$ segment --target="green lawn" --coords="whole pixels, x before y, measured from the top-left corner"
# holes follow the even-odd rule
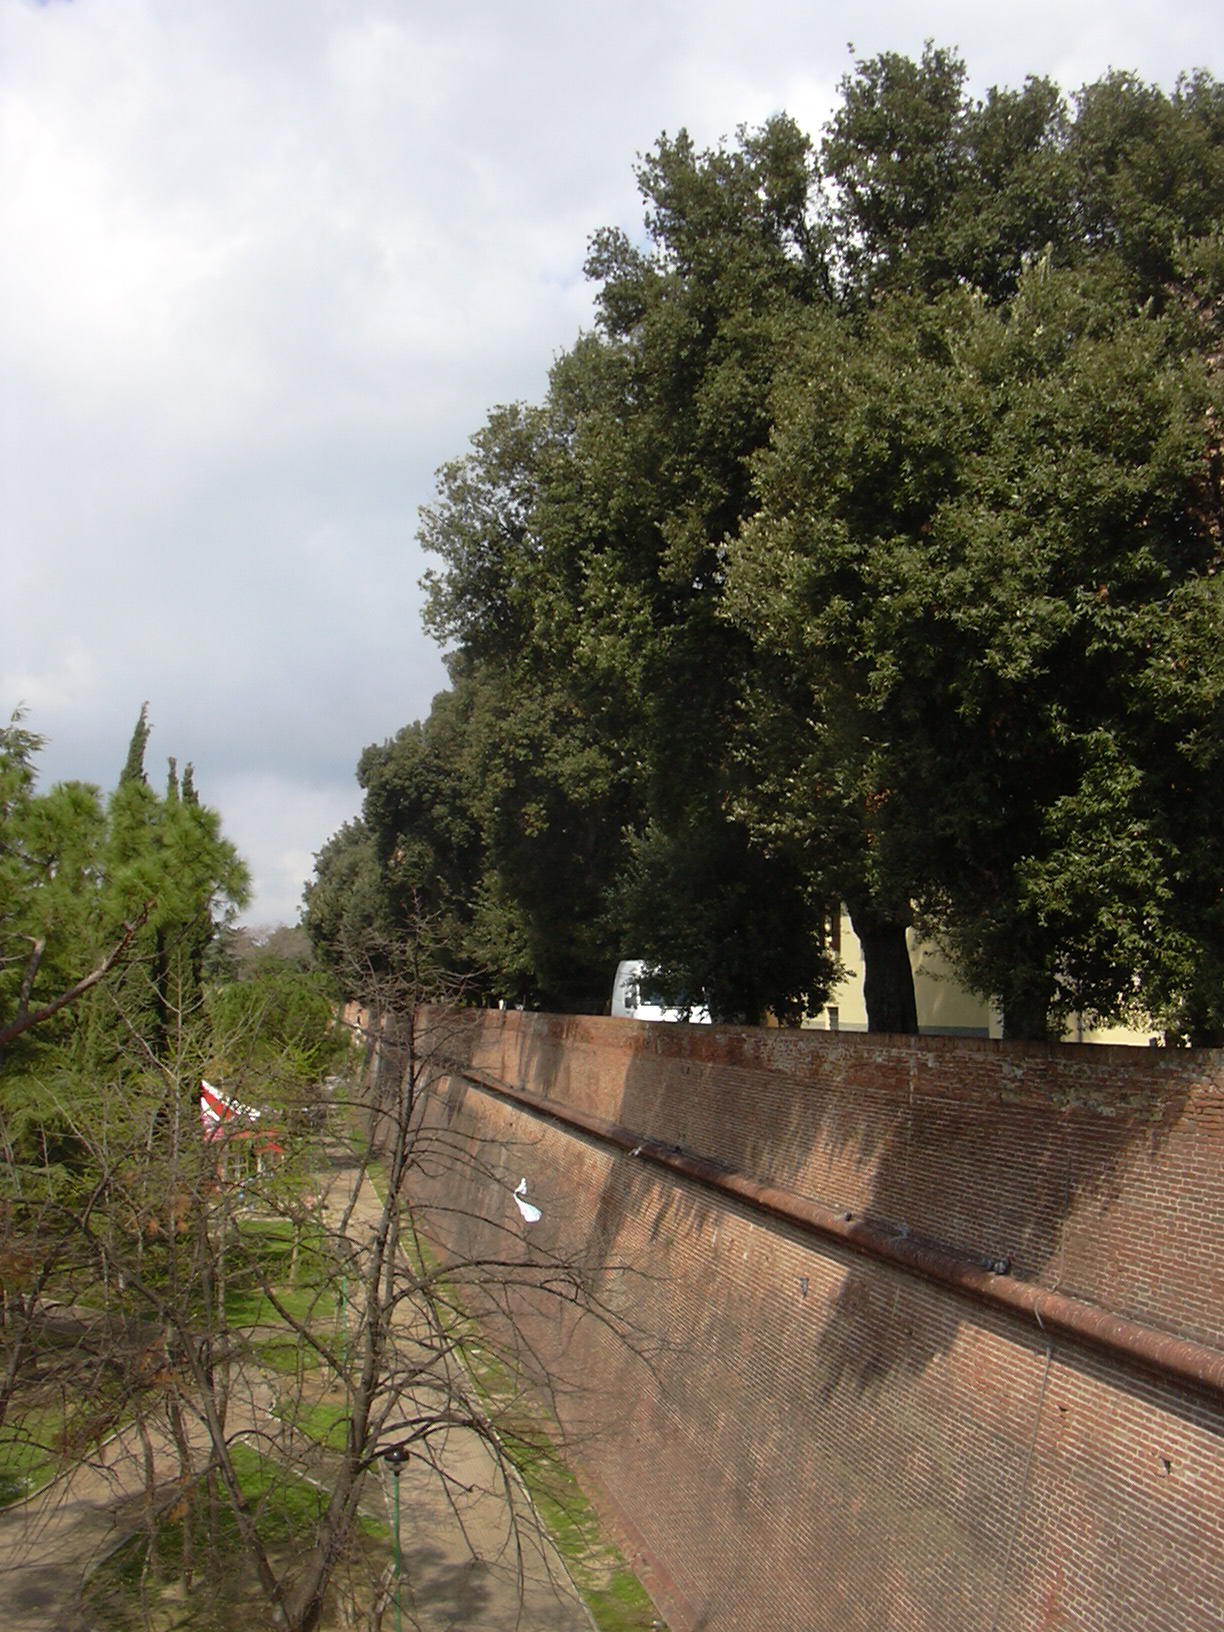
[[[343,1451],[346,1445],[349,1414],[347,1406],[342,1403],[319,1402],[311,1404],[303,1401],[298,1403],[295,1408],[285,1413],[286,1419],[296,1430],[326,1449]]]
[[[53,1447],[64,1443],[65,1415],[62,1408],[57,1405],[11,1413],[0,1435],[0,1507],[22,1499],[54,1476],[60,1459]]]
[[[222,1500],[211,1517],[205,1490],[196,1489],[189,1514],[181,1506],[158,1523],[152,1549],[145,1531],[133,1536],[91,1575],[83,1602],[89,1625],[101,1632],[147,1632],[147,1628],[264,1628],[276,1624],[270,1607],[260,1601],[229,1504]],[[261,1535],[270,1555],[285,1562],[285,1555],[311,1542],[330,1493],[305,1480],[286,1473],[278,1464],[244,1445],[235,1445],[231,1455],[246,1500],[258,1518]],[[364,1516],[359,1519],[353,1548],[362,1556],[362,1574],[372,1579],[387,1567],[394,1550],[389,1526]],[[181,1578],[185,1526],[189,1517],[197,1559],[211,1546],[231,1564],[218,1586],[198,1573],[200,1585],[195,1594],[185,1592]]]
[[[313,1349],[301,1346],[263,1290],[265,1281],[275,1285],[278,1298],[291,1317],[329,1339],[334,1333],[338,1308],[318,1226],[301,1232],[295,1265],[293,1227],[288,1220],[244,1218],[227,1254],[226,1319],[232,1329],[252,1332],[252,1347],[259,1364],[284,1377],[319,1369],[320,1359]],[[89,1438],[96,1431],[108,1432],[133,1416],[131,1408],[106,1416],[96,1389],[75,1409],[56,1396],[12,1409],[0,1434],[0,1507],[21,1500],[53,1478],[71,1452],[74,1431]],[[101,1308],[99,1300],[79,1297],[77,1309]]]

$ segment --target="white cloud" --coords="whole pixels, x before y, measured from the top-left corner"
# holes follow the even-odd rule
[[[314,856],[329,836],[359,812],[360,792],[351,776],[348,785],[308,785],[300,779],[251,771],[221,778],[215,786],[204,786],[201,795],[224,811],[223,831],[252,867],[254,896],[243,916],[246,923],[261,924],[296,921],[301,905],[303,888],[313,872]]]

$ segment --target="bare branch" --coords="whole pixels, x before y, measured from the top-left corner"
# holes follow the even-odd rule
[[[93,970],[49,1003],[32,1011],[22,1006],[12,1021],[0,1028],[0,1048],[4,1048],[27,1031],[47,1021],[69,1006],[102,981],[124,958],[135,935],[147,920],[154,904],[150,900],[133,921],[124,923],[124,932],[120,939]],[[23,983],[22,997],[24,1002],[28,1002],[28,983]]]

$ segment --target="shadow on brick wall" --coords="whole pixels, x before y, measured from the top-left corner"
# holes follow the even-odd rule
[[[1184,1134],[1193,1094],[1219,1095],[1210,1078],[1218,1057],[1126,1049],[1012,1044],[970,1039],[887,1038],[590,1021],[548,1022],[522,1015],[516,1080],[568,1102],[578,1097],[613,1122],[897,1235],[932,1244],[1136,1319],[1212,1342],[1224,1336],[1209,1254],[1198,1268],[1168,1248],[1180,1229],[1194,1237],[1193,1209],[1207,1219],[1224,1204],[1223,1162],[1211,1174],[1196,1160],[1197,1186],[1170,1203],[1180,1168],[1165,1158],[1170,1141]],[[950,1345],[974,1306],[940,1294],[946,1318],[935,1319],[926,1285],[798,1230],[794,1239],[823,1257],[841,1285],[810,1351],[829,1388],[882,1386],[897,1370],[919,1371]],[[626,1183],[627,1159],[616,1163],[589,1212],[591,1254],[615,1255],[629,1217],[655,1252],[665,1240],[710,1238],[720,1218],[748,1212],[700,1185],[657,1176]],[[1201,1272],[1203,1307],[1196,1312],[1192,1292]]]

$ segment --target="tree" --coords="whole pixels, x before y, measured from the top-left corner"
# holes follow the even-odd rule
[[[1070,1009],[1109,1019],[1145,1005],[1166,1015],[1187,945],[1173,926],[1196,903],[1216,899],[1210,862],[1192,879],[1184,811],[1199,808],[1199,777],[1214,777],[1217,692],[1211,632],[1217,611],[1218,522],[1206,526],[1202,506],[1209,385],[1202,363],[1179,344],[1176,323],[1133,312],[1110,273],[1054,272],[1045,264],[1029,272],[1004,312],[962,296],[887,299],[858,328],[855,347],[838,358],[839,323],[814,333],[779,395],[775,444],[758,464],[763,509],[729,555],[728,610],[803,675],[821,726],[814,744],[797,729],[784,747],[792,763],[861,799],[870,866],[894,870],[897,892],[920,903],[975,985],[1002,999],[1009,1033],[1057,1036]],[[1168,676],[1183,671],[1186,639],[1199,641],[1198,691],[1175,721],[1168,708]]]
[[[618,231],[595,235],[587,271],[600,282],[599,329],[555,365],[543,409],[496,411],[467,461],[442,472],[442,500],[423,515],[422,540],[445,564],[430,580],[429,628],[459,645],[465,685],[505,700],[486,713],[490,749],[479,780],[491,880],[485,898],[516,909],[539,1000],[587,1007],[606,999],[611,969],[626,947],[664,964],[677,952],[668,911],[640,859],[669,847],[683,876],[696,883],[698,858],[741,858],[754,848],[731,806],[730,730],[751,656],[747,643],[717,616],[722,538],[737,526],[751,497],[746,458],[769,435],[766,408],[771,372],[795,304],[826,297],[828,281],[819,234],[808,213],[811,152],[792,122],[780,118],[730,147],[699,155],[686,135],[662,140],[638,169],[652,251],[638,250]],[[717,913],[693,900],[683,969],[671,971],[699,999],[730,1015],[752,1012],[764,986],[782,1012],[825,985],[832,964],[822,949],[824,911],[794,870],[759,852],[751,857],[758,888],[728,879]],[[780,957],[732,995],[727,972],[751,967],[731,946],[796,946],[795,924],[803,922],[798,958],[782,978]]]
[[[120,776],[120,784],[134,783],[147,784],[144,762],[145,753],[151,730],[147,717],[148,705],[147,700],[142,706],[132,737],[123,769]],[[171,760],[171,781],[177,787],[174,775],[174,761]]]
[[[332,981],[322,972],[304,972],[267,961],[247,979],[224,984],[207,994],[208,1019],[212,1042],[210,1066],[240,1097],[246,1097],[248,1077],[260,1085],[260,1091],[286,1115],[292,1115],[330,1072],[347,1064],[352,1039],[336,1020]]]
[[[1102,1018],[1144,1005],[1177,1035],[1206,1037],[1217,920],[1204,912],[1215,850],[1198,826],[1217,739],[1213,577],[1219,541],[1218,387],[1224,100],[1209,74],[1181,80],[1172,95],[1116,74],[1066,100],[1048,79],[970,99],[960,57],[929,44],[918,63],[890,53],[854,65],[818,152],[785,117],[706,154],[665,135],[638,167],[647,241],[605,230],[590,245],[598,325],[555,364],[543,405],[496,410],[423,517],[422,540],[443,563],[429,578],[428,628],[451,647],[457,709],[470,724],[464,801],[482,838],[479,896],[533,999],[568,1006],[594,976],[601,943],[671,967],[671,983],[729,1015],[750,1012],[757,990],[728,991],[737,946],[773,949],[766,988],[778,1013],[818,997],[832,964],[820,947],[824,917],[844,899],[864,945],[869,1025],[899,1031],[917,1026],[905,933],[918,913],[982,990],[1003,999],[1010,1033],[1056,1036],[1071,1006]],[[543,970],[552,949],[575,978]]]
[[[376,946],[384,940],[388,926],[380,870],[374,842],[363,820],[346,822],[315,856],[314,877],[305,885],[303,921],[316,959],[340,981],[343,994],[349,998],[356,994],[344,983],[356,965],[355,950],[363,946]]]
[[[269,969],[284,970],[307,973],[318,969],[307,928],[300,922],[294,925],[223,926],[208,952],[205,963],[205,979],[221,983],[246,980]]]
[[[995,861],[1013,857],[1015,891],[983,889],[965,914],[969,863],[949,916],[964,965],[1007,1002],[1007,978],[1027,980],[1033,997],[1013,995],[1011,1011],[1023,1034],[1057,1033],[1069,1008],[1104,1017],[1144,1010],[1177,1034],[1205,1041],[1220,1024],[1182,1014],[1188,969],[1219,970],[1218,865],[1213,824],[1202,824],[1208,787],[1218,775],[1220,499],[1209,499],[1220,391],[1197,349],[1186,345],[1182,322],[1112,303],[1109,273],[1034,277],[1014,307],[1006,335],[994,335],[989,369],[995,434],[976,467],[974,484],[948,518],[976,546],[991,541],[998,623],[976,668],[994,695],[988,707],[996,730],[986,762],[1011,811],[1027,812],[1031,831],[995,844]],[[989,954],[1003,900],[1015,901],[1016,917]],[[1022,709],[1027,712],[1028,749],[1019,749]],[[956,843],[967,859],[962,825]]]
[[[1076,231],[1073,167],[1066,151],[1069,121],[1062,94],[1049,80],[1030,77],[1021,92],[991,88],[983,101],[975,103],[965,94],[966,65],[956,53],[927,43],[919,63],[892,52],[861,62],[841,80],[841,101],[828,125],[820,153],[823,174],[833,183],[833,241],[844,296],[853,304],[868,302],[884,290],[934,296],[966,283],[994,302],[1013,295],[1024,265],[1052,245],[1060,259],[1070,254]]]
[[[484,844],[473,785],[470,716],[461,688],[437,697],[428,719],[403,728],[391,742],[367,747],[360,757],[357,774],[364,793],[362,820],[373,841],[389,927],[428,924],[439,957],[455,979],[475,972],[468,941],[475,891],[482,872]]]
[[[810,898],[811,879],[794,848],[752,844],[746,823],[710,811],[687,827],[668,833],[651,824],[633,838],[619,890],[626,946],[646,948],[660,972],[651,982],[671,1005],[703,1006],[715,1020],[756,1025],[767,1012],[782,1023],[797,1024],[805,1011],[823,1004],[830,984],[830,959],[825,943],[822,897]]]
[[[136,927],[128,926],[98,957],[89,926],[90,873],[105,831],[98,790],[79,784],[63,785],[44,797],[36,793],[36,758],[43,740],[25,728],[18,713],[0,734],[0,970],[0,1049],[6,1049],[27,1031],[50,1022],[100,980],[123,957]]]
[[[22,1389],[82,1388],[79,1367],[95,1358],[89,1348],[65,1348],[47,1304],[70,1306],[106,1281],[106,1250],[123,1238],[131,1150],[150,1152],[155,1136],[182,1125],[182,1096],[155,1095],[150,1117],[148,1084],[180,1065],[200,1000],[194,960],[217,906],[244,898],[246,870],[221,836],[215,812],[157,800],[142,777],[146,720],[142,711],[124,779],[105,806],[97,789],[81,783],[59,784],[43,795],[36,790],[36,758],[42,742],[16,718],[0,737],[0,857],[4,883],[0,943],[0,1249],[6,1266],[0,1425]],[[113,1354],[110,1373],[90,1374],[83,1393],[104,1395],[131,1355]],[[195,1117],[194,1087],[187,1088],[188,1117]],[[162,1217],[168,1191],[156,1190]]]
[[[143,777],[143,751],[149,728],[143,708],[123,775],[105,806],[98,789],[78,782],[60,783],[44,794],[37,791],[36,759],[43,740],[25,728],[19,714],[0,735],[0,867],[4,884],[0,923],[0,1069],[8,1085],[7,1134],[24,1152],[28,1138],[41,1143],[44,1157],[65,1101],[63,1093],[29,1093],[30,1086],[63,1078],[77,1094],[108,1077],[137,1013],[149,1022],[140,1033],[145,1047],[157,1053],[168,1047],[172,1010],[181,1016],[199,1000],[199,954],[211,935],[213,911],[246,899],[247,871],[221,834],[218,815],[197,803],[157,799]]]
[[[1074,122],[1046,81],[970,103],[959,58],[928,46],[920,63],[885,54],[848,75],[820,157],[835,188],[833,250],[843,301],[807,318],[774,386],[772,444],[755,462],[761,508],[730,544],[725,615],[751,635],[761,660],[745,712],[747,777],[739,802],[758,833],[798,839],[830,863],[865,935],[868,977],[886,950],[905,996],[903,928],[913,901],[977,986],[1003,1000],[1009,1034],[1057,1036],[1071,1007],[1104,1018],[1144,1006],[1180,1033],[1209,1034],[1177,1019],[1187,946],[1218,947],[1218,931],[1205,921],[1185,940],[1169,926],[1193,901],[1214,900],[1209,864],[1191,885],[1186,857],[1205,854],[1183,823],[1213,724],[1213,681],[1185,699],[1186,714],[1144,726],[1137,698],[1177,661],[1164,650],[1174,629],[1201,642],[1197,672],[1212,674],[1210,584],[1219,542],[1210,472],[1216,438],[1204,372],[1215,329],[1208,240],[1221,153],[1219,89],[1205,76],[1181,82],[1172,98],[1117,75],[1079,94]],[[1183,622],[1164,619],[1169,593],[1196,609]],[[1166,810],[1153,789],[1178,790]],[[1185,272],[1201,268],[1193,296]]]
[[[327,1096],[328,1140],[282,1128],[287,1153],[263,1174],[240,1162],[245,1128],[236,1120],[230,1139],[204,1145],[188,1123],[176,1165],[168,1165],[172,1140],[150,1141],[152,1160],[135,1164],[136,1138],[117,1172],[127,1206],[165,1221],[154,1241],[120,1239],[108,1259],[107,1295],[157,1337],[157,1375],[123,1374],[114,1381],[117,1398],[149,1419],[183,1423],[175,1509],[215,1480],[217,1501],[229,1507],[264,1600],[285,1626],[303,1632],[317,1625],[339,1565],[375,1626],[395,1586],[381,1558],[367,1564],[359,1554],[359,1518],[367,1482],[390,1451],[435,1474],[444,1504],[457,1496],[447,1447],[466,1437],[485,1448],[476,1476],[507,1513],[512,1547],[521,1547],[521,1529],[535,1523],[506,1448],[542,1432],[538,1412],[524,1398],[550,1386],[515,1339],[516,1309],[559,1298],[633,1337],[627,1318],[604,1307],[598,1292],[603,1264],[500,1249],[480,1258],[445,1256],[420,1234],[412,1205],[415,1172],[446,1167],[459,1187],[473,1182],[522,1225],[502,1172],[508,1152],[472,1150],[450,1135],[444,1109],[431,1103],[466,1013],[438,981],[428,929],[420,946],[404,924],[373,959],[368,944],[350,982],[366,1014],[378,1016],[377,1048]],[[286,1080],[275,1043],[284,1016],[270,1006],[252,1007],[257,981],[209,1000],[211,1047],[229,1037],[249,1094]],[[270,1512],[252,1498],[241,1446],[254,1421],[273,1488],[305,1478],[321,1491],[309,1536],[289,1551],[277,1545]],[[292,1227],[302,1291],[286,1288],[273,1248],[278,1224]],[[266,1354],[275,1333],[296,1363],[278,1365],[276,1411],[258,1404],[269,1383]],[[261,1297],[278,1319],[253,1330],[234,1311],[239,1297]],[[213,1567],[201,1536],[190,1557],[201,1583]],[[323,1442],[309,1430],[320,1419],[332,1429]],[[476,1314],[495,1316],[497,1324],[476,1328]]]
[[[723,615],[751,638],[760,658],[743,720],[742,755],[749,763],[739,804],[763,844],[799,846],[830,901],[845,901],[864,950],[869,1022],[872,1028],[904,1032],[918,1029],[905,935],[926,880],[925,826],[930,820],[923,794],[910,788],[911,764],[923,762],[912,732],[923,708],[937,733],[947,716],[947,693],[936,690],[940,655],[919,649],[928,626],[916,601],[929,576],[926,542],[932,516],[957,480],[957,465],[972,449],[982,401],[957,363],[957,329],[974,323],[979,309],[967,297],[945,297],[941,319],[919,298],[898,295],[858,322],[832,310],[814,313],[775,385],[773,441],[755,460],[760,510],[727,545]],[[923,785],[937,783],[944,747],[922,740],[932,760]],[[903,667],[895,650],[898,640],[914,641],[914,667]],[[912,599],[897,601],[903,585]]]
[[[1114,72],[1078,93],[1075,123],[1068,134],[1067,149],[1075,179],[1076,218],[1085,255],[1112,258],[1128,271],[1137,304],[1150,299],[1157,310],[1164,308],[1183,280],[1185,245],[1217,239],[1224,206],[1224,87],[1203,70],[1180,78],[1171,96],[1129,74]]]
[[[446,572],[429,575],[427,625],[439,639],[459,643],[449,660],[454,689],[436,700],[421,741],[446,763],[451,815],[461,806],[477,842],[467,844],[466,912],[468,964],[486,970],[491,995],[565,1010],[601,1007],[619,954],[617,933],[605,914],[607,889],[620,872],[624,828],[640,811],[639,778],[626,725],[637,704],[632,672],[617,673],[611,639],[584,661],[581,607],[600,591],[573,545],[574,522],[584,501],[574,490],[572,443],[582,380],[573,379],[569,396],[541,411],[497,410],[474,442],[471,456],[441,472],[439,502],[422,514],[422,541],[448,564]],[[390,761],[370,749],[362,763],[376,779],[390,775]],[[383,844],[401,850],[406,806]],[[367,805],[380,798],[377,782],[369,783]],[[606,583],[602,606],[615,598],[614,585]]]

